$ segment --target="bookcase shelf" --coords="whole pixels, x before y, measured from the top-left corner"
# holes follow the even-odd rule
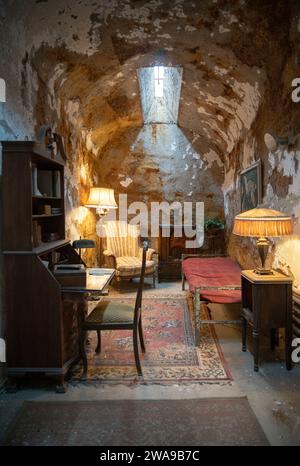
[[[32,215],[32,218],[35,219],[41,219],[46,218],[59,217],[63,215],[64,214],[35,214],[37,215]]]
[[[44,196],[40,196],[32,195],[33,200],[34,199],[45,200],[61,200],[64,198],[60,197],[54,197]]]
[[[5,221],[3,225],[3,251],[30,251],[37,247],[48,237],[54,236],[63,240],[65,236],[64,176],[64,164],[59,161],[35,153],[35,144],[29,141],[2,142],[3,156],[3,170],[12,175],[3,179],[3,192],[5,199],[3,210]],[[49,191],[49,196],[34,195],[37,188],[42,193]],[[55,190],[59,190],[59,195],[51,195]]]
[[[5,292],[4,301],[5,338],[7,346],[7,372],[10,376],[34,372],[55,375],[59,382],[59,390],[63,389],[64,376],[70,364],[76,359],[78,353],[77,334],[77,313],[82,312],[85,304],[65,299],[60,284],[51,271],[56,262],[82,263],[79,255],[65,238],[64,173],[64,163],[36,153],[36,143],[29,141],[6,141],[0,143],[0,150],[2,150],[2,205],[1,214],[3,265],[3,280]],[[51,171],[55,172],[54,180],[58,183],[61,196],[34,196],[37,179],[32,169],[47,171],[51,180]],[[37,227],[40,231],[39,245],[35,242]],[[58,238],[50,242],[44,241],[52,235]],[[59,209],[59,213],[51,213],[51,209]],[[44,178],[44,190],[47,179],[47,174]],[[48,214],[43,211],[46,207]]]

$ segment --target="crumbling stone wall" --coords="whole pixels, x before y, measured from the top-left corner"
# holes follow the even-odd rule
[[[244,141],[237,145],[226,165],[225,182],[223,186],[225,210],[229,225],[233,224],[234,216],[240,212],[239,179],[239,172],[259,158],[262,160],[263,176],[263,205],[288,213],[294,216],[294,233],[292,237],[272,240],[271,253],[269,257],[269,265],[290,275],[294,278],[294,286],[299,288],[300,280],[300,237],[299,215],[300,211],[300,183],[299,177],[300,137],[300,105],[291,100],[293,78],[300,76],[299,59],[300,21],[300,5],[295,2],[290,2],[289,21],[283,22],[280,30],[281,38],[277,44],[279,48],[276,54],[267,48],[264,60],[267,79],[265,90],[255,122]],[[228,250],[231,255],[238,260],[243,268],[252,268],[254,264],[259,265],[259,259],[254,240],[236,237],[231,234],[228,239]],[[277,136],[292,136],[293,143],[289,146],[278,146],[275,151],[270,152],[264,142],[264,135],[267,131]],[[270,47],[273,47],[274,41],[270,41]],[[268,56],[272,56],[272,60],[268,60]]]

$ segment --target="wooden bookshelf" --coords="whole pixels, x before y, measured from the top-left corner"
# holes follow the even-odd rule
[[[66,300],[59,283],[53,275],[52,270],[55,263],[82,263],[80,257],[65,237],[64,172],[64,163],[36,152],[35,142],[26,141],[0,142],[2,153],[2,248],[4,268],[4,305],[5,337],[7,352],[7,372],[11,376],[34,372],[40,372],[57,377],[62,391],[65,372],[78,354],[78,330],[76,324],[79,311],[85,304],[81,301],[75,302]],[[60,195],[46,196],[38,196],[34,193],[33,166],[38,170],[47,170],[50,180],[52,171],[56,173],[55,180],[59,179]],[[46,243],[43,237],[51,233],[58,233],[59,239]],[[41,232],[41,242],[37,245],[34,236],[34,229],[38,225]],[[46,204],[49,208],[59,209],[59,213],[47,215],[43,212]]]

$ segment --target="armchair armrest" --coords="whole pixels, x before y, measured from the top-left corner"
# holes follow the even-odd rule
[[[109,268],[113,268],[116,269],[116,258],[115,254],[111,251],[110,250],[106,250],[102,252],[104,257],[105,263]]]
[[[146,253],[146,260],[156,260],[155,257],[157,254],[155,250],[150,248],[149,247]],[[139,257],[141,260],[143,252],[143,248],[139,248],[138,258]]]
[[[154,260],[154,257],[152,256],[156,255],[156,251],[153,249],[149,248],[147,251],[146,256],[146,260]]]

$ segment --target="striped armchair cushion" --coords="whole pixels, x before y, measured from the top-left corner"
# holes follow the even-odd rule
[[[137,257],[139,254],[139,230],[137,225],[130,225],[125,222],[121,221],[108,221],[104,223],[106,239],[106,249],[111,250],[116,257],[129,256]]]
[[[142,261],[139,257],[127,256],[116,257],[117,275],[125,277],[126,276],[130,277],[131,276],[140,274],[141,270]],[[146,260],[146,267],[145,274],[149,274],[154,272],[155,266],[155,262],[152,260]]]

